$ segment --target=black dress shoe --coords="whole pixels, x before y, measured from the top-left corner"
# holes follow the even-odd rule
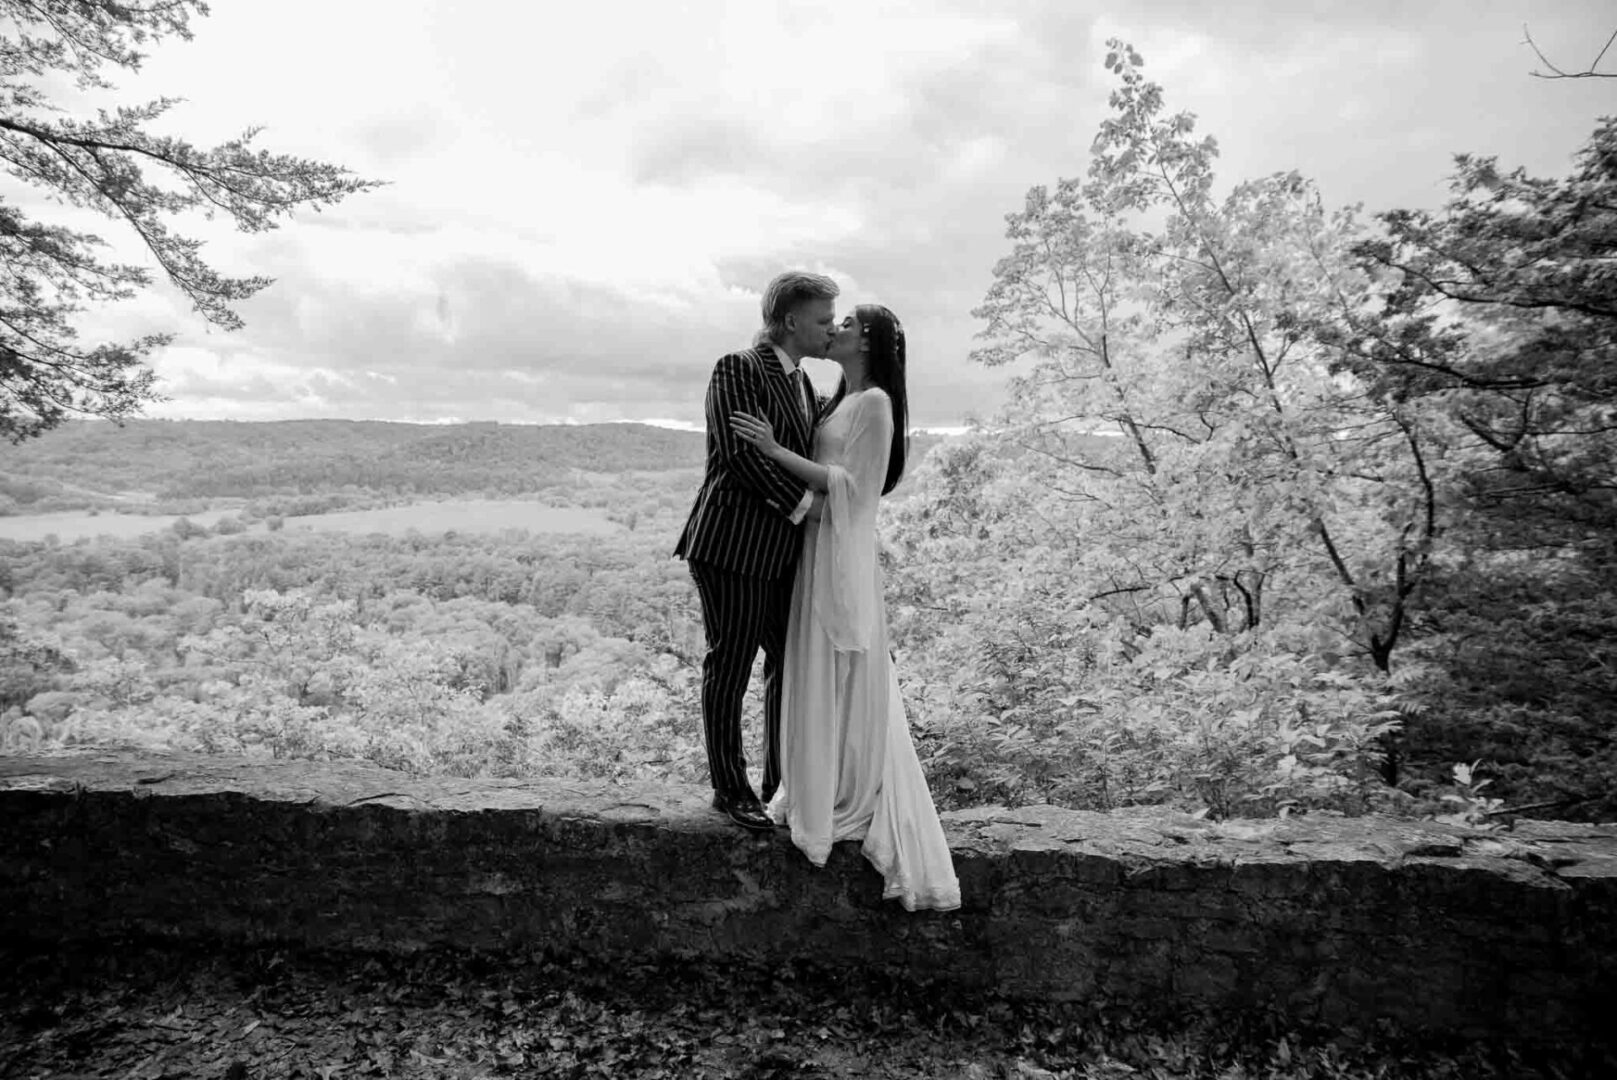
[[[727,795],[723,793],[715,792],[712,804],[714,808],[726,814],[733,822],[750,831],[759,832],[773,832],[775,825],[751,791],[736,795]]]

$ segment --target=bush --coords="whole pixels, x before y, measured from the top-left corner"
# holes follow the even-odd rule
[[[990,641],[961,682],[954,707],[930,718],[925,736],[926,766],[942,802],[955,806],[982,802],[1043,803],[1098,810],[1155,803],[1216,817],[1261,816],[1322,809],[1352,814],[1391,808],[1401,798],[1381,783],[1382,743],[1401,723],[1397,694],[1369,675],[1333,670],[1288,647],[1275,635],[1219,636],[1201,625],[1182,630],[1159,626],[1142,635],[1103,620],[1034,651],[1014,642]]]

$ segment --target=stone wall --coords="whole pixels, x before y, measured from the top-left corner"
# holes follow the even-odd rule
[[[1523,821],[1503,832],[1373,819],[1208,822],[1181,816],[987,808],[944,815],[965,899],[960,912],[910,914],[880,899],[880,881],[852,844],[839,845],[824,871],[809,866],[783,835],[753,839],[707,808],[705,791],[679,786],[412,779],[366,766],[102,752],[0,758],[0,935],[41,945],[136,935],[354,949],[560,950],[602,956],[683,950],[756,962],[795,959],[880,968],[1007,992],[1160,1009],[1279,1007],[1300,1019],[1362,1026],[1383,1017],[1426,1031],[1567,1039],[1602,1034],[1617,991],[1617,827]]]

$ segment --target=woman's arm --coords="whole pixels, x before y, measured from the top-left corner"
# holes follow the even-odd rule
[[[828,468],[829,489],[822,518],[816,527],[814,613],[838,651],[857,651],[885,646],[874,637],[882,605],[881,591],[872,587],[878,579],[876,521],[894,428],[887,395],[876,387],[859,394],[849,405],[846,434],[837,462]]]
[[[762,393],[756,366],[744,352],[720,357],[710,379],[705,405],[708,432],[716,439],[721,458],[740,482],[760,496],[765,503],[788,517],[802,500],[804,493],[801,481],[789,475],[730,427],[729,417],[756,409]]]
[[[754,446],[770,460],[814,491],[824,493],[829,488],[828,468],[782,447],[774,439],[772,428],[767,421],[745,412],[738,412],[731,415],[731,428],[737,436]]]

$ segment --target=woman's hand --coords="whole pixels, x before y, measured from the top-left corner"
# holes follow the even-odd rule
[[[773,458],[779,450],[779,446],[775,439],[770,424],[764,420],[747,413],[742,412],[731,415],[731,423],[736,435],[761,451],[765,456]]]

